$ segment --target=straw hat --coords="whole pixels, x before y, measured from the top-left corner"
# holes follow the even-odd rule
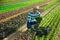
[[[34,8],[39,10],[41,8],[39,6],[36,6],[32,8],[34,9]]]

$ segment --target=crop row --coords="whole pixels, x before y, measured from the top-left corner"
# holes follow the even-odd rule
[[[52,1],[47,4],[48,5],[42,6],[43,9],[46,10],[57,3],[58,2],[60,1],[60,0],[52,0]]]
[[[55,37],[57,29],[58,30],[58,27],[59,27],[58,25],[59,25],[59,18],[60,18],[59,16],[59,7],[60,7],[60,5],[59,5],[49,13],[48,15],[46,15],[46,17],[44,17],[46,19],[41,21],[40,25],[39,26],[44,26],[45,27],[45,26],[50,26],[51,27],[51,30],[50,33],[46,36],[39,37],[37,36],[38,38],[36,38],[36,40],[52,40],[52,39],[54,40],[54,37]],[[51,39],[51,38],[53,38]]]

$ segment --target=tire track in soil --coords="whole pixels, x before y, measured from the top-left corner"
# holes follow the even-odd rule
[[[45,0],[45,2],[41,2],[36,4],[31,5],[26,7],[20,8],[19,9],[6,12],[0,13],[0,20],[5,19],[12,16],[20,13],[30,9],[35,6],[39,5],[40,6],[46,5],[47,3],[51,1],[52,0]]]

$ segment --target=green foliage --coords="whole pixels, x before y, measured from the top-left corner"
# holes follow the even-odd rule
[[[39,16],[39,17],[34,18],[37,20],[37,23],[40,23],[42,19],[43,18]]]
[[[2,2],[2,6],[0,3],[0,12],[5,12],[18,9],[24,7],[34,4],[38,3],[39,2],[43,2],[45,0],[31,0],[29,1],[22,2],[18,1],[20,2],[14,2],[16,3],[12,2],[5,3],[3,4]]]
[[[50,11],[50,13],[44,17],[45,20],[42,20],[39,27],[40,28],[40,26],[43,26],[45,27],[49,25],[51,27],[51,30],[47,36],[43,36],[43,37],[35,38],[35,39],[39,39],[39,40],[55,40],[55,37],[56,37],[56,33],[59,27],[58,25],[60,25],[60,22],[59,22],[60,16],[59,15],[60,15],[59,9],[60,10],[60,5],[57,6],[57,7]],[[39,38],[40,38],[40,39]]]
[[[57,3],[58,2],[60,1],[60,0],[51,0],[51,2],[50,2],[46,5],[41,7],[44,9],[45,10],[46,10]]]

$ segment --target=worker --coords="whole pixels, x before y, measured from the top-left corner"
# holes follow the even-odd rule
[[[27,22],[27,28],[30,29],[32,28],[32,25],[37,24],[36,19],[35,18],[39,16],[40,16],[41,12],[40,14],[39,9],[40,9],[39,6],[35,6],[37,7],[33,7],[33,10],[29,12],[28,11]]]
[[[38,31],[38,27],[37,29],[35,28],[39,26],[31,26],[33,25],[40,23],[39,21],[43,20],[45,20],[41,18],[41,12],[38,10],[40,10],[39,6],[37,6],[33,8],[33,10],[28,13],[27,20],[27,26],[28,30],[31,30],[37,34],[35,35],[40,34],[40,36],[45,35],[47,35],[49,33],[50,29],[50,27],[48,25],[45,29],[45,27],[41,27]],[[36,20],[37,16],[39,20],[38,23],[37,22]],[[41,30],[41,28],[42,28],[42,29]]]

